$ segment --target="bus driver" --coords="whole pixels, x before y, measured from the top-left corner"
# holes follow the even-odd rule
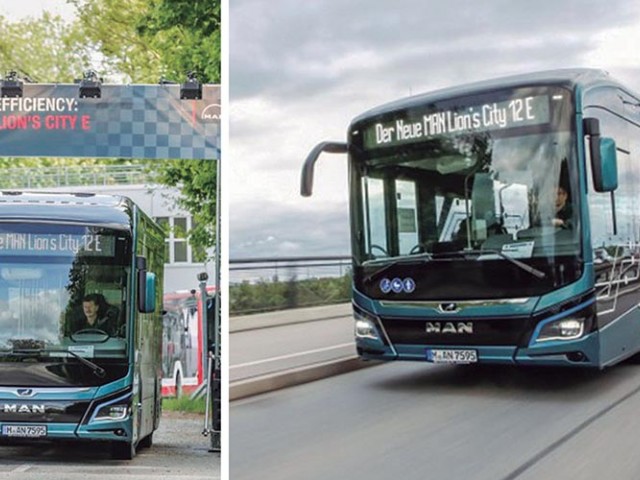
[[[567,229],[571,229],[572,207],[568,200],[568,193],[562,186],[558,186],[556,191],[555,210],[556,208],[555,217],[552,221],[553,225],[560,228]]]
[[[93,293],[85,296],[82,301],[82,314],[73,319],[70,331],[75,332],[88,329],[95,329],[103,331],[111,336],[117,335],[117,309],[108,303],[102,294]]]

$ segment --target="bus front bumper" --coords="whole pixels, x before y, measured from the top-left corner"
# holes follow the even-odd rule
[[[118,422],[98,423],[86,425],[80,425],[73,423],[54,423],[38,422],[34,423],[18,422],[2,422],[0,429],[0,440],[4,442],[38,440],[46,441],[49,440],[75,440],[98,441],[131,441],[131,422],[128,420]],[[10,427],[32,427],[29,431],[34,432],[34,426],[39,433],[35,436],[13,436],[11,432],[17,430]],[[43,430],[46,434],[42,434]]]
[[[543,366],[601,367],[599,359],[599,343],[598,332],[594,332],[579,339],[566,341],[543,342],[526,347],[508,346],[458,345],[419,345],[395,344],[391,347],[377,340],[356,338],[356,347],[358,355],[363,359],[389,361],[399,360],[429,362],[429,350],[475,350],[477,361],[472,363],[485,364],[534,365]]]

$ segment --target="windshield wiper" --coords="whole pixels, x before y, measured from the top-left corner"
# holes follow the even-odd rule
[[[525,271],[531,274],[540,279],[543,279],[547,276],[544,272],[514,258],[498,250],[483,250],[486,252],[494,253]]]
[[[72,356],[91,369],[94,374],[100,378],[104,378],[106,372],[103,368],[72,351],[64,349],[14,349],[10,350],[1,350],[0,353],[4,353],[15,356],[25,356],[40,355],[44,353],[66,353]]]
[[[366,284],[372,281],[380,275],[392,267],[400,264],[427,263],[432,260],[433,256],[431,253],[425,252],[426,253],[405,256],[392,258],[387,258],[368,262],[368,266],[375,263],[381,263],[386,260],[390,263],[386,263],[378,269],[366,276],[363,280]]]
[[[54,350],[44,350],[47,352],[62,353],[66,353],[70,354],[77,359],[82,363],[92,369],[93,373],[100,378],[104,378],[107,372],[101,367],[93,362],[90,361],[78,354],[72,351],[63,349],[56,349]]]
[[[547,275],[543,272],[535,268],[508,255],[499,250],[488,249],[484,250],[464,250],[452,253],[461,254],[495,254],[504,259],[515,265],[525,271],[531,274],[540,279],[544,279]]]

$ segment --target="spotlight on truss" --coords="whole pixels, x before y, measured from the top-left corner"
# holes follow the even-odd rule
[[[197,80],[195,72],[191,72],[187,75],[187,79],[185,83],[181,84],[180,91],[180,99],[202,99],[202,87],[201,83]]]
[[[23,82],[18,77],[17,72],[11,71],[6,75],[5,79],[0,80],[0,97],[23,97]]]
[[[79,83],[79,98],[101,98],[101,91],[102,79],[98,77],[97,73],[92,70],[88,70],[83,73],[83,78],[75,83]]]

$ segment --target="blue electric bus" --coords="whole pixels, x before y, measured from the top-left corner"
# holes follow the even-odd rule
[[[600,70],[568,69],[515,76],[436,91],[387,104],[360,115],[350,124],[347,143],[322,142],[309,154],[302,173],[302,195],[311,195],[314,165],[321,152],[349,154],[351,232],[353,261],[353,302],[357,353],[362,357],[383,360],[409,360],[442,363],[489,363],[608,367],[640,351],[640,98]]]
[[[114,458],[132,459],[137,447],[150,447],[161,415],[162,284],[165,246],[162,230],[128,198],[88,194],[49,194],[0,191],[0,439],[4,442],[66,439],[110,442]]]

